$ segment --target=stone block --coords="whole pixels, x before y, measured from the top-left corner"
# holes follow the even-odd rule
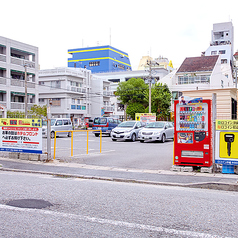
[[[19,153],[19,159],[22,160],[29,160],[29,154],[27,153]]]
[[[181,172],[181,166],[179,166],[173,165],[170,170],[176,172]]]
[[[210,167],[201,167],[201,173],[212,173],[213,171],[213,167],[212,166]]]
[[[193,167],[191,166],[185,166],[181,167],[181,172],[193,172]]]
[[[9,154],[9,158],[12,159],[19,159],[19,154],[21,153],[15,152],[10,152]]]
[[[29,158],[28,156],[29,160],[34,161],[39,161],[40,159],[40,154],[29,154]]]

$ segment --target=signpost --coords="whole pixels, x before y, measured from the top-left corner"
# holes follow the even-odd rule
[[[29,153],[33,153],[42,154],[42,123],[41,119],[22,119],[4,118],[0,118],[0,138],[1,136],[0,145],[0,151],[15,152]]]

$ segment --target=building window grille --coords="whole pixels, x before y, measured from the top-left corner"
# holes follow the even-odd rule
[[[89,66],[91,67],[95,66],[99,66],[100,65],[100,61],[92,61],[94,62],[89,62]]]
[[[178,84],[198,84],[202,83],[202,84],[206,83],[210,83],[210,75],[202,75],[196,76],[198,75],[194,75],[192,76],[179,76],[178,79]]]

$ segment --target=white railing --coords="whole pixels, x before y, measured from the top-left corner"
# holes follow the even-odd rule
[[[39,73],[40,76],[57,75],[68,75],[84,77],[84,71],[86,70],[79,68],[69,68],[71,69],[65,68],[55,68],[57,69],[44,70],[40,70]]]
[[[6,78],[0,77],[0,84],[2,84],[6,85]]]
[[[111,94],[111,91],[103,91],[103,95],[106,96],[111,96],[112,92]]]
[[[14,57],[11,57],[11,63],[13,64],[20,65],[22,66],[27,65],[27,67],[31,68],[35,68],[35,62],[27,60]]]
[[[11,102],[11,109],[13,109],[24,110],[25,108],[25,103],[13,102]],[[35,103],[28,103],[27,105],[27,109],[30,110],[31,108],[34,104]]]
[[[0,54],[0,61],[5,62],[6,62],[6,55]]]
[[[15,79],[11,79],[11,85],[13,86],[24,87],[25,85],[24,84],[24,80]]]
[[[104,110],[108,112],[112,112],[113,111],[113,107],[111,106],[103,106]]]
[[[11,79],[11,85],[14,86],[21,87],[25,87],[25,81],[23,80],[15,79]],[[27,82],[27,88],[35,88],[35,83],[31,82]]]

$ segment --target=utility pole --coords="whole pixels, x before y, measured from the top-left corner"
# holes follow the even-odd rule
[[[27,65],[24,61],[25,73],[25,118],[27,118]]]
[[[160,64],[154,61],[148,60],[147,59],[147,64],[149,67],[149,113],[151,113],[151,91],[152,77],[152,63],[155,67],[155,65],[159,65]]]
[[[52,101],[53,100],[49,99],[47,101],[47,161],[51,160],[51,109]]]

